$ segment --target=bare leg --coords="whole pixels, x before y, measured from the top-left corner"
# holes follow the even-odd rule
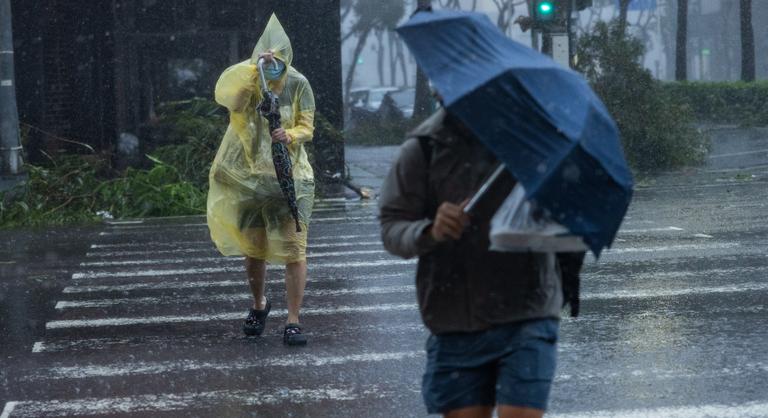
[[[474,406],[472,407],[468,407],[452,410],[444,414],[444,418],[490,418],[493,411],[493,407],[489,406]]]
[[[525,407],[519,407],[507,405],[498,405],[498,414],[499,418],[542,418],[544,414],[543,410]]]
[[[263,310],[266,304],[265,289],[266,264],[264,260],[247,257],[245,259],[245,265],[248,283],[254,298],[254,303],[253,308],[259,310]]]
[[[286,285],[288,312],[287,323],[299,323],[299,313],[304,294],[305,284],[306,286],[307,265],[306,261],[298,261],[300,262],[288,263],[286,266]]]

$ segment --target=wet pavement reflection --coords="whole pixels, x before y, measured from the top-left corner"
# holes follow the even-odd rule
[[[274,303],[264,337],[246,339],[238,329],[249,303],[241,261],[220,258],[208,239],[203,217],[118,222],[94,227],[0,232],[0,405],[9,417],[78,415],[161,416],[426,416],[419,394],[425,333],[416,310],[413,283],[415,263],[390,257],[379,243],[375,201],[319,201],[310,231],[310,276],[302,320],[311,340],[305,349],[288,349],[282,345],[281,325],[286,316],[282,269],[268,269],[268,292]],[[563,318],[558,372],[551,399],[551,417],[686,416],[768,416],[768,311],[768,158],[759,153],[768,147],[768,134],[751,130],[747,149],[740,133],[718,132],[709,165],[642,180],[614,248],[585,266],[581,318]],[[364,186],[376,188],[395,148],[350,148],[347,161]]]

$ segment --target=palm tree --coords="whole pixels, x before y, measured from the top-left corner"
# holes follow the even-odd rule
[[[381,3],[380,0],[357,0],[352,7],[352,11],[358,19],[353,24],[348,34],[343,37],[342,42],[352,36],[357,36],[357,42],[352,54],[350,67],[349,67],[344,84],[345,92],[344,103],[349,103],[350,92],[354,79],[356,67],[360,56],[367,42],[369,35],[378,31],[392,30],[405,13],[405,4],[401,1],[389,1]]]
[[[752,0],[740,0],[741,45],[741,79],[744,81],[754,81],[756,72],[755,61],[755,53],[754,34],[752,24]]]
[[[687,29],[688,7],[688,0],[678,0],[677,21],[676,63],[675,79],[679,81],[685,81],[687,78]]]

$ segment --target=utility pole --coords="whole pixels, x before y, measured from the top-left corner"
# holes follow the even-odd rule
[[[21,150],[17,107],[15,95],[12,26],[10,0],[0,0],[0,192],[7,190],[24,181],[24,177],[21,173]]]
[[[754,32],[752,22],[752,0],[740,0],[740,21],[741,43],[741,80],[749,82],[754,81],[756,76],[755,59]]]

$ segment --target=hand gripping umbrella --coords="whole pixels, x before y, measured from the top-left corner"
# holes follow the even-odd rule
[[[604,247],[610,246],[626,212],[632,195],[632,178],[624,157],[617,127],[603,104],[581,75],[526,46],[509,39],[486,16],[479,13],[441,11],[417,13],[396,30],[406,43],[420,66],[442,97],[447,111],[457,118],[496,156],[524,187],[526,199],[551,214],[551,219],[563,225],[573,234],[580,236],[597,256]]]
[[[271,146],[272,158],[280,188],[294,219],[297,233],[302,231],[299,223],[298,208],[296,200],[295,185],[292,175],[292,165],[287,147],[281,142],[273,142]],[[266,80],[264,76],[263,65],[264,60],[260,59],[258,63],[263,99],[258,108],[260,114],[267,119],[270,133],[281,127],[278,97],[272,92],[268,88]]]

